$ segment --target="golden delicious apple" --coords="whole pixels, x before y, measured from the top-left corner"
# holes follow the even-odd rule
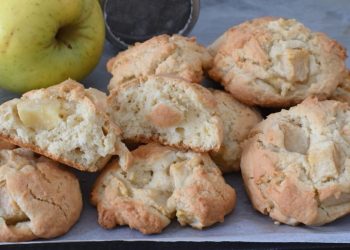
[[[98,0],[1,0],[0,13],[0,88],[22,93],[31,89],[45,87],[58,83],[68,78],[79,80],[85,76],[96,66],[102,53],[105,36],[104,22],[103,15]]]

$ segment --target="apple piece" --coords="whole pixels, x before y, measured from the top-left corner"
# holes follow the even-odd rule
[[[60,121],[61,120],[60,115],[60,104],[57,100],[53,100],[49,102],[46,102],[43,106],[43,103],[38,103],[32,100],[25,100],[17,104],[17,109],[19,117],[23,124],[28,127],[35,129],[42,129],[49,130],[55,128]]]
[[[104,20],[100,5],[97,0],[52,0],[48,1],[38,0],[2,0],[0,11],[0,87],[15,92],[24,92],[36,88],[41,88],[60,83],[68,78],[79,80],[85,77],[96,66],[102,53],[105,36]]]

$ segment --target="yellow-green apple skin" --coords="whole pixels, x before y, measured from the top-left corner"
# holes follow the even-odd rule
[[[80,80],[86,76],[95,67],[99,60],[102,52],[105,36],[104,20],[100,5],[98,0],[1,0],[0,7],[0,87],[15,92],[24,92],[32,89],[45,87],[59,83],[68,78]]]

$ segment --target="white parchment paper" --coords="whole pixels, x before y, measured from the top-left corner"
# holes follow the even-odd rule
[[[235,188],[237,192],[237,206],[234,212],[227,216],[224,222],[207,229],[202,230],[198,230],[187,227],[181,227],[177,221],[175,221],[159,235],[144,236],[136,230],[132,230],[127,227],[120,227],[115,229],[109,230],[102,229],[97,222],[97,214],[96,209],[87,202],[92,182],[95,177],[90,174],[79,174],[85,196],[85,204],[84,211],[78,224],[66,235],[55,240],[60,241],[105,241],[120,240],[133,241],[137,240],[146,241],[222,241],[279,242],[350,242],[350,216],[346,217],[327,225],[320,227],[307,227],[303,226],[295,227],[284,225],[275,225],[269,217],[260,214],[253,209],[246,195],[241,178],[240,173],[227,175],[226,178],[227,182]]]
[[[237,206],[234,212],[225,217],[225,221],[207,229],[202,230],[198,230],[187,227],[181,227],[177,221],[173,221],[161,234],[155,235],[144,235],[135,230],[132,230],[127,227],[121,227],[110,230],[106,230],[100,227],[97,222],[97,214],[96,209],[89,204],[88,199],[92,184],[97,174],[79,173],[75,170],[81,182],[82,189],[84,196],[84,210],[78,223],[65,235],[55,239],[44,241],[39,240],[31,242],[32,244],[47,242],[47,243],[85,241],[159,241],[171,242],[180,241],[224,241],[269,242],[303,242],[346,243],[350,242],[350,218],[349,216],[322,227],[307,227],[303,226],[295,227],[284,225],[275,225],[270,218],[254,211],[245,193],[239,173],[226,176],[227,182],[235,188],[237,192]]]

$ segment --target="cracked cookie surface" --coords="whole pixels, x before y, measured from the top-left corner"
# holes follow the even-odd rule
[[[45,157],[36,155],[30,150],[20,148],[9,150],[2,147],[0,150],[0,241],[27,241],[39,238],[53,238],[61,235],[65,233],[75,224],[79,217],[82,209],[82,198],[78,181],[74,175],[60,167],[59,164]]]
[[[13,99],[0,105],[0,138],[22,147],[27,148],[40,154],[67,165],[83,171],[95,172],[103,168],[110,158],[114,155],[120,155],[121,166],[126,166],[130,160],[130,154],[126,147],[121,141],[121,129],[109,118],[109,109],[107,103],[107,97],[105,93],[93,88],[85,89],[83,85],[72,80],[68,80],[57,85],[47,88],[33,90],[26,93],[20,98]]]
[[[272,114],[254,128],[250,133],[250,137],[244,144],[241,165],[241,171],[246,188],[254,207],[263,214],[267,214],[275,220],[286,224],[295,225],[301,223],[307,225],[322,225],[350,213],[350,109],[347,103],[343,103],[331,100],[323,101],[310,98],[289,110],[283,110],[278,113]]]
[[[350,71],[348,71],[347,75],[343,80],[338,86],[329,99],[338,100],[336,101],[347,102],[349,105],[350,103]]]
[[[247,137],[251,129],[262,120],[261,115],[254,109],[239,102],[230,94],[220,90],[215,90],[211,90],[217,103],[218,116],[220,117],[223,123],[223,142],[217,152],[211,150],[210,155],[213,160],[219,167],[222,172],[226,173],[240,170],[240,159],[242,150],[240,145]]]
[[[145,234],[160,233],[176,216],[181,225],[188,225],[200,229],[224,220],[224,216],[231,212],[235,205],[236,195],[234,189],[225,183],[220,171],[207,154],[202,154],[190,152],[183,152],[172,148],[152,143],[140,147],[132,152],[133,156],[133,165],[125,171],[121,169],[116,162],[111,162],[98,178],[93,188],[91,202],[97,207],[100,226],[111,228],[121,225],[127,225],[140,231]]]
[[[322,33],[313,32],[294,19],[288,19],[268,17],[264,17],[251,20],[233,27],[227,31],[208,48],[214,56],[213,66],[209,72],[210,77],[219,82],[235,97],[246,104],[270,107],[287,107],[299,103],[308,97],[313,96],[323,99],[329,97],[345,76],[346,72],[345,62],[346,52],[342,46]]]
[[[211,65],[212,61],[212,57],[204,46],[197,43],[195,37],[189,38],[178,35],[168,36],[170,35],[161,35],[152,38],[142,43],[137,43],[125,51],[121,52],[116,56],[110,59],[107,64],[107,69],[113,76],[108,87],[111,90],[118,85],[128,81],[141,78],[142,79],[150,75],[172,74],[183,78],[190,82],[199,83],[202,79],[203,75],[203,71],[207,70]]]

